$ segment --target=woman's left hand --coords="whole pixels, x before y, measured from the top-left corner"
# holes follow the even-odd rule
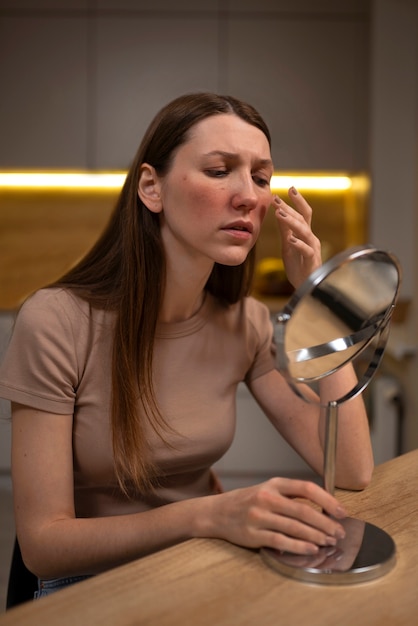
[[[315,236],[311,229],[312,209],[306,200],[293,186],[289,191],[289,196],[294,204],[294,208],[275,195],[273,204],[281,235],[282,243],[282,255],[288,280],[296,288],[306,280],[312,272],[322,264],[320,240]]]

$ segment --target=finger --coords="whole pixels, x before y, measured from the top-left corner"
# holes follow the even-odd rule
[[[311,207],[302,194],[299,193],[296,188],[292,186],[288,191],[289,198],[290,198],[292,203],[298,212],[301,214],[308,225],[311,226],[313,212]]]
[[[288,536],[322,546],[336,545],[338,539],[342,539],[345,535],[345,531],[342,525],[335,519],[313,506],[313,502],[310,498],[310,491],[321,490],[319,486],[312,484],[312,490],[308,483],[304,486],[302,481],[282,479],[273,479],[266,484],[267,488],[257,493],[258,506],[253,509],[253,515],[252,524],[260,529],[267,528],[278,533],[283,533]],[[295,494],[304,494],[303,500],[293,498]],[[291,486],[285,495],[289,482]],[[338,506],[333,509],[338,510]]]
[[[273,549],[283,553],[289,553],[300,556],[302,560],[306,558],[317,556],[322,548],[315,544],[294,539],[283,534],[270,531],[266,531],[262,534],[260,547],[264,547]],[[323,560],[322,555],[320,560]]]
[[[311,243],[303,240],[302,237],[298,236],[292,231],[287,238],[287,242],[289,249],[289,254],[292,252],[294,256],[302,262],[312,263],[314,268],[320,264],[317,260],[318,255],[316,249]]]
[[[314,510],[311,506],[302,504],[287,507],[286,513],[282,508],[281,513],[273,514],[266,522],[271,530],[282,533],[290,537],[309,542],[319,546],[335,546],[339,537],[344,533],[344,529],[337,523],[327,516]]]
[[[341,524],[331,517],[316,509],[312,505],[289,499],[285,505],[286,511],[281,512],[292,522],[288,526],[288,532],[294,536],[300,536],[319,545],[335,545],[338,539],[345,538],[345,530]],[[301,534],[299,526],[301,522],[303,529]]]
[[[307,225],[307,222],[302,212],[299,211],[283,199],[278,196],[275,196],[273,205],[275,210],[279,217],[286,217],[290,220],[291,218],[296,225],[298,221],[301,225],[303,224]]]
[[[272,515],[265,519],[265,525],[278,532],[282,532],[290,536],[317,544],[323,546],[335,545],[338,539],[344,538],[345,534],[345,530],[341,524],[331,517],[316,509],[310,504],[285,497],[281,496],[272,501],[270,509]]]
[[[272,486],[281,494],[290,498],[301,497],[317,505],[324,510],[337,519],[342,519],[348,515],[344,508],[335,497],[330,494],[317,484],[311,481],[280,478],[272,478]]]
[[[275,214],[281,234],[283,240],[286,241],[288,234],[292,232],[290,226],[291,219],[290,218],[291,212],[293,209],[289,206],[280,198],[277,195],[274,199],[274,204]]]
[[[275,202],[276,209],[275,213],[281,235],[282,240],[284,244],[288,243],[293,244],[299,240],[307,245],[309,249],[316,250],[320,245],[319,241],[312,231],[309,223],[294,209],[278,198]]]
[[[292,234],[299,239],[313,246],[317,244],[317,239],[312,231],[310,226],[303,216],[298,213],[291,207],[282,202],[281,205],[277,205],[276,216],[283,239],[287,239],[287,233]]]
[[[327,556],[333,553],[335,546],[320,545],[316,543],[288,535],[282,532],[278,532],[273,530],[260,531],[260,547],[266,547],[274,549],[284,553],[289,553],[300,556],[302,561],[307,558],[311,558],[317,555],[318,562],[322,562]]]

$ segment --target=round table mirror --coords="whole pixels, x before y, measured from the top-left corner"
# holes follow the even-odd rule
[[[294,293],[275,321],[276,365],[296,394],[310,402],[305,390],[306,386],[317,390],[319,381],[351,362],[357,374],[357,384],[342,397],[330,399],[324,407],[326,414],[326,432],[324,458],[324,489],[334,494],[336,457],[337,451],[338,407],[364,390],[379,366],[386,346],[391,318],[399,293],[401,275],[399,263],[392,254],[369,245],[350,249],[337,255],[322,265]],[[392,538],[383,530],[367,522],[347,517],[343,522],[347,536],[338,542],[335,548],[321,548],[317,556],[304,556],[263,548],[261,554],[267,564],[284,575],[303,581],[330,584],[355,583],[374,579],[388,572],[394,566],[396,549]]]

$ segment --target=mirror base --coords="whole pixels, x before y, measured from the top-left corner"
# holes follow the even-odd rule
[[[271,568],[288,577],[301,581],[322,584],[351,584],[369,581],[381,577],[391,570],[395,564],[396,558],[396,550],[394,541],[386,532],[370,523],[352,518],[346,518],[340,522],[345,527],[346,537],[342,540],[338,540],[336,547],[321,547],[318,555],[306,556],[288,553],[268,548],[261,549],[260,553],[263,559]]]

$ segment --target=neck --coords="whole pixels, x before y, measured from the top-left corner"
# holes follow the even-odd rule
[[[198,277],[188,276],[187,278],[183,277],[179,280],[177,276],[171,272],[167,272],[167,276],[162,305],[159,314],[159,321],[166,323],[180,322],[189,319],[198,312],[203,304],[206,294],[204,287],[210,274],[211,270]]]
[[[191,298],[188,300],[178,301],[177,297],[172,298],[165,296],[159,315],[159,321],[165,323],[171,323],[185,321],[191,318],[199,311],[203,304],[205,296],[205,291],[202,290],[195,298]]]
[[[205,293],[204,288],[213,268],[214,263],[207,258],[185,254],[184,250],[178,251],[172,247],[166,246],[166,278],[162,304],[159,314],[159,321],[167,323],[185,321],[197,313],[203,304]]]

